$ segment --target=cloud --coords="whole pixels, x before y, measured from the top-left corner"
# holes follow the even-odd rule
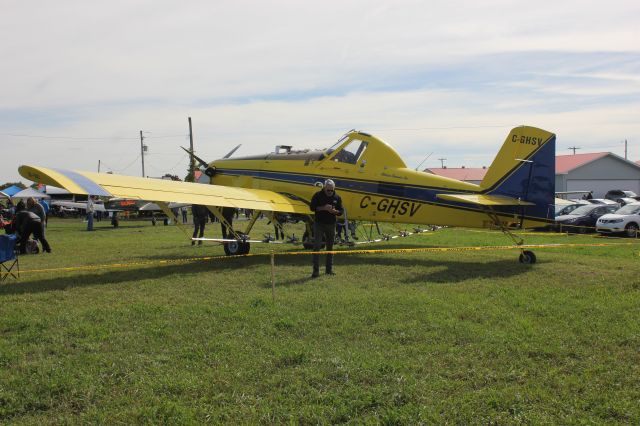
[[[511,126],[526,123],[558,132],[559,147],[564,139],[593,149],[627,137],[632,143],[640,139],[637,121],[640,61],[638,20],[640,3],[617,1],[616,6],[594,1],[515,3],[504,0],[473,3],[458,1],[385,1],[301,2],[195,1],[185,5],[167,1],[112,2],[99,4],[70,1],[29,3],[10,1],[0,17],[0,36],[11,42],[0,45],[2,93],[0,100],[0,145],[12,153],[0,159],[0,181],[17,179],[17,163],[33,163],[94,170],[99,159],[117,170],[137,173],[132,163],[139,154],[138,130],[148,131],[150,170],[176,173],[185,168],[178,145],[186,143],[186,116],[194,117],[196,147],[206,159],[221,156],[238,143],[244,143],[240,152],[265,152],[282,143],[302,147],[327,147],[345,131],[354,127],[377,134],[397,148],[409,164],[416,164],[431,152],[471,166],[487,164]],[[10,136],[18,134],[47,137]]]

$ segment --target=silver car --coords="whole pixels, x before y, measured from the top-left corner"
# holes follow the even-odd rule
[[[623,233],[629,237],[640,237],[638,231],[640,228],[640,203],[636,203],[632,204],[628,204],[613,213],[603,215],[596,221],[596,231],[602,234],[608,234]]]

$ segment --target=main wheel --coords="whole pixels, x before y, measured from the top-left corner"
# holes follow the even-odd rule
[[[240,255],[244,255],[249,253],[250,249],[250,243],[240,240],[229,242],[224,243],[224,248],[225,254],[229,256]],[[245,236],[241,233],[238,233],[239,236]]]
[[[519,257],[519,262],[525,264],[532,264],[536,263],[536,258],[535,254],[531,251],[523,250]]]
[[[633,223],[629,223],[625,228],[625,232],[626,236],[633,238],[637,238],[638,236],[638,232],[639,228],[637,224]]]

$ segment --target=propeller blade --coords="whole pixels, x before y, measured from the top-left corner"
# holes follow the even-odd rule
[[[240,148],[242,144],[239,144],[227,154],[222,158],[225,159],[226,159],[230,157],[234,152]]]
[[[208,167],[208,163],[196,155],[191,151],[181,146],[181,148],[189,154],[189,155],[194,157],[200,164],[200,166],[206,169]]]

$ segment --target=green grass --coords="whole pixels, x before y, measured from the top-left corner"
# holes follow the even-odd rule
[[[79,220],[53,220],[46,232],[54,253],[21,257],[22,280],[0,285],[0,422],[14,424],[108,423],[113,424],[288,423],[455,424],[569,424],[602,423],[637,424],[640,420],[640,246],[537,248],[537,265],[519,265],[516,251],[491,251],[366,254],[337,255],[335,260],[337,276],[310,280],[310,256],[276,256],[276,291],[272,301],[269,251],[283,253],[299,249],[281,245],[253,245],[252,253],[265,255],[236,259],[204,258],[223,254],[219,245],[191,246],[177,227],[152,226],[147,222],[124,222],[118,230],[103,222],[90,234]],[[374,249],[508,244],[509,240],[500,234],[444,229],[435,232],[369,246]],[[590,236],[527,235],[527,244],[603,242]],[[111,265],[84,270],[58,270],[54,268]],[[255,237],[271,228],[260,221]]]

